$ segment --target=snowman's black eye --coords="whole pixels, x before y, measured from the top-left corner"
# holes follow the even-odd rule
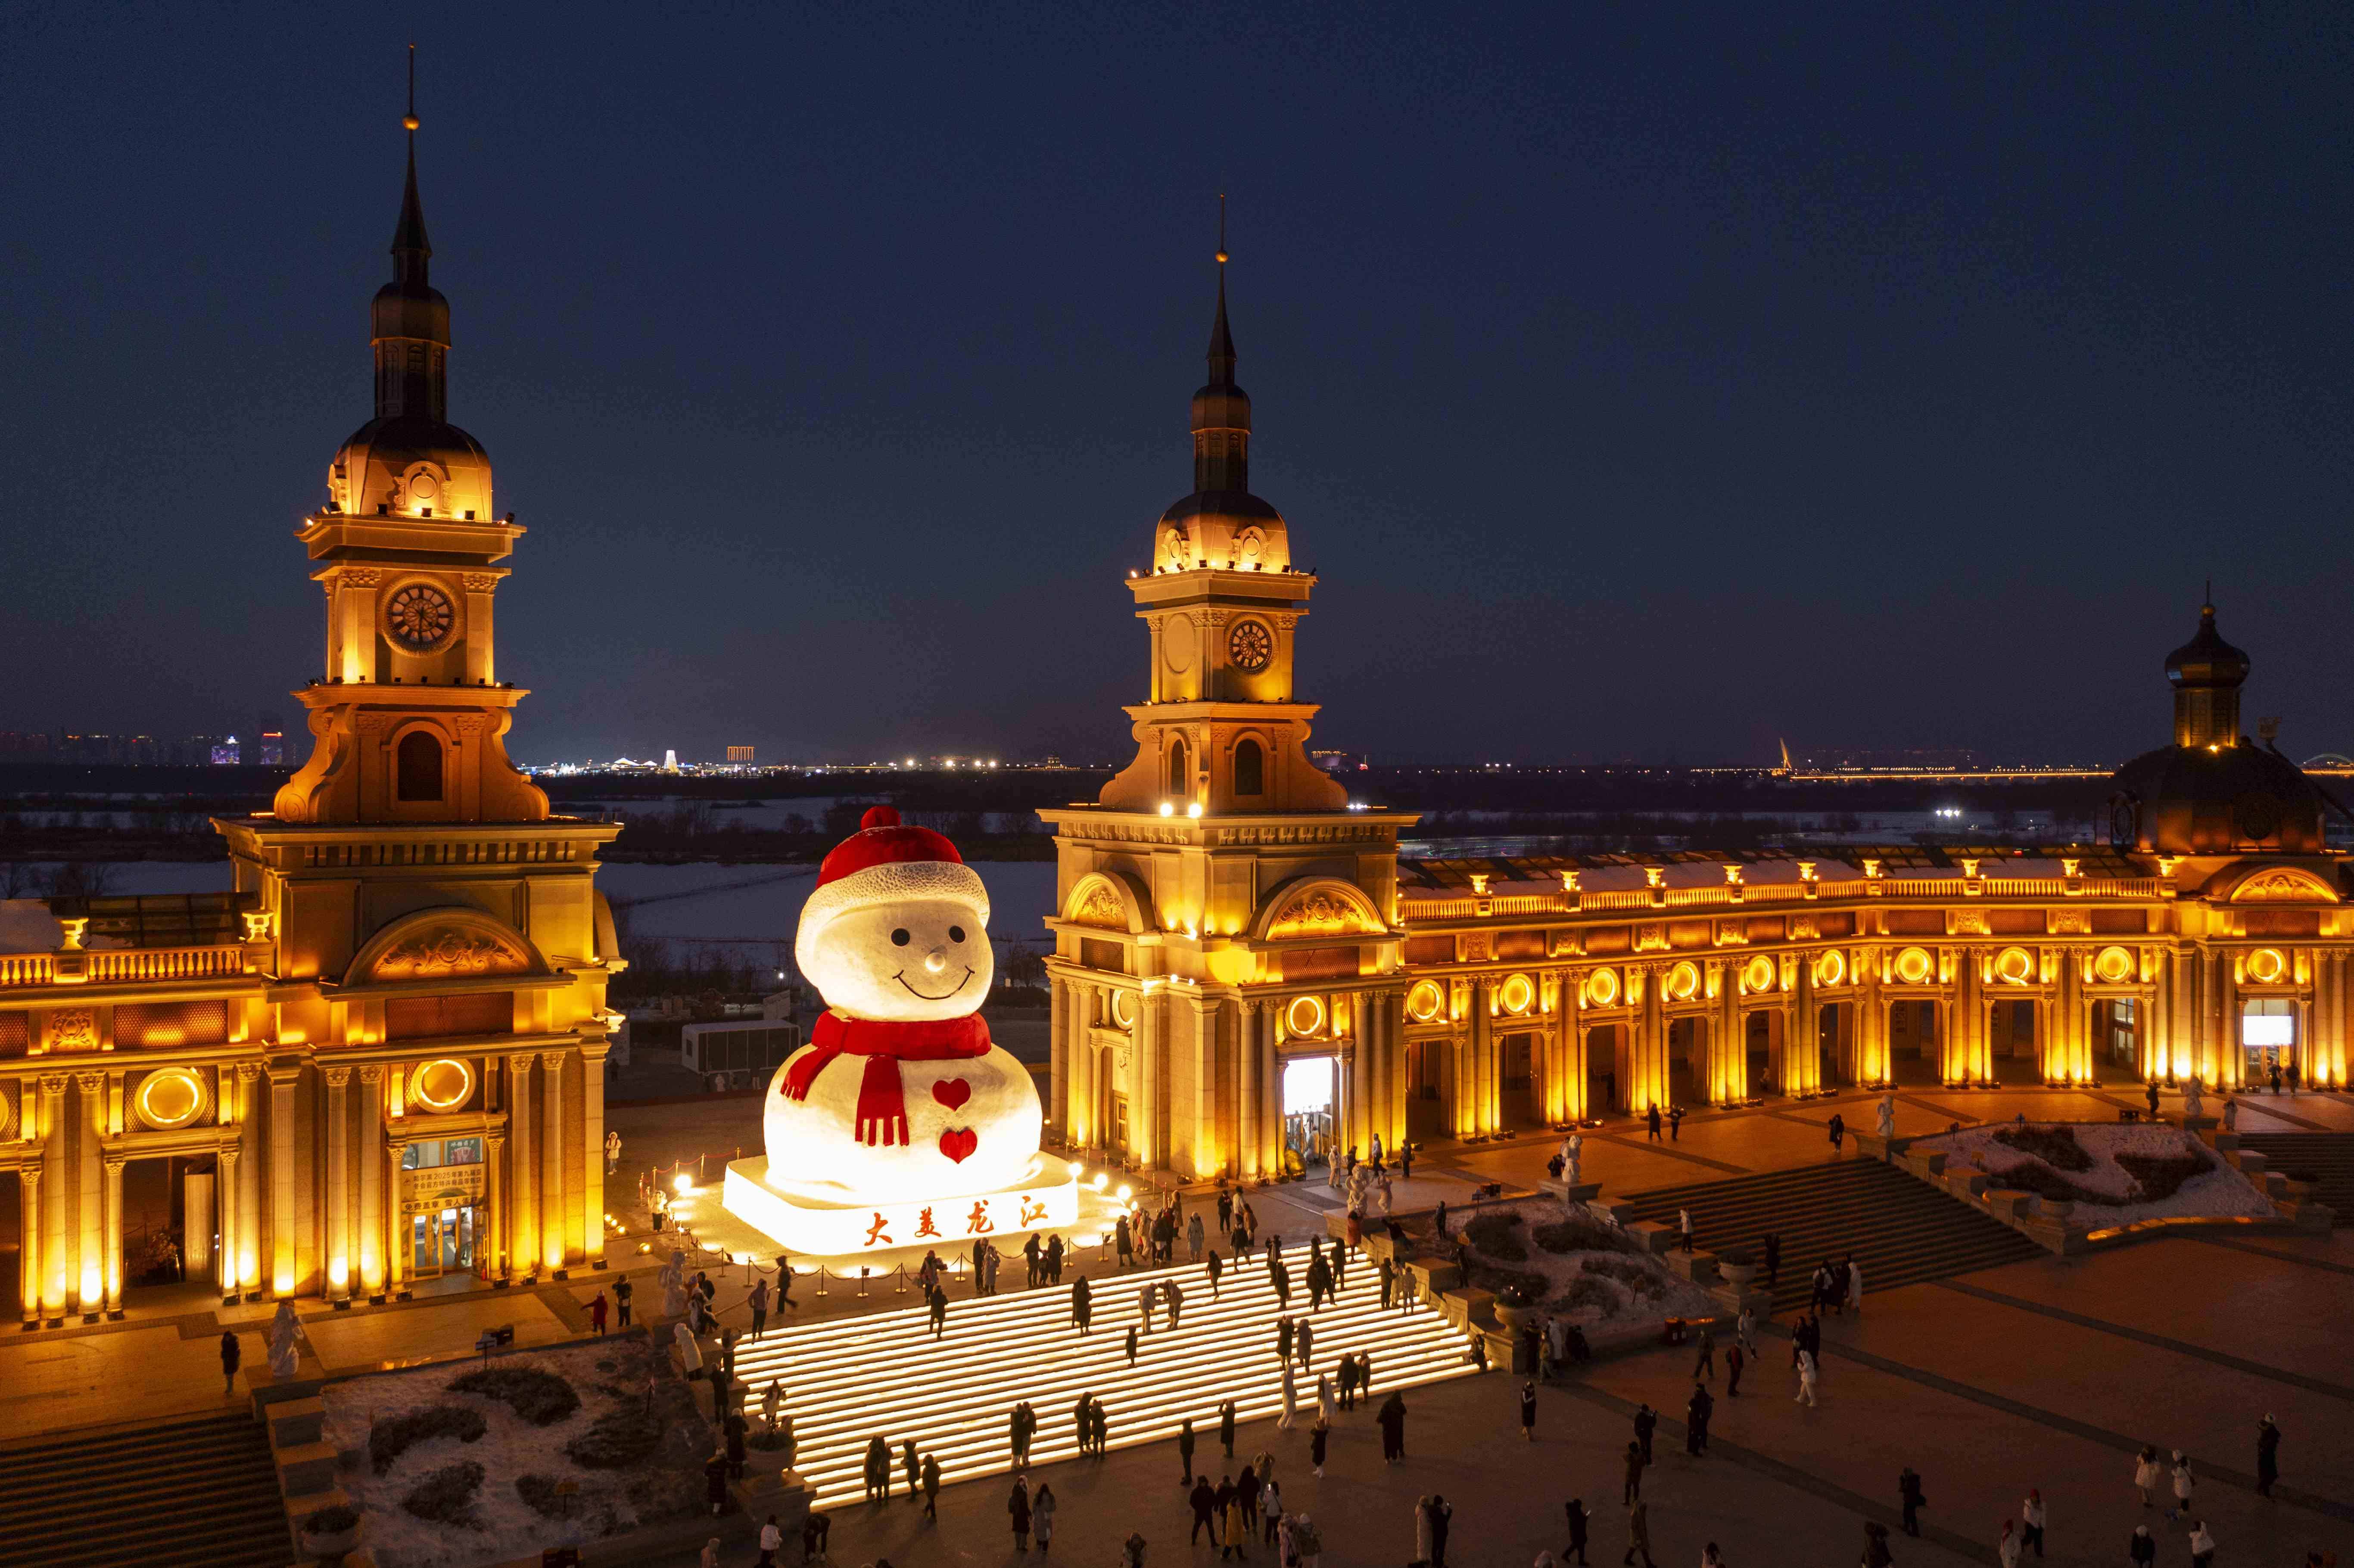
[[[910,938],[908,931],[904,928],[894,929],[892,936],[892,940],[896,946],[903,947],[908,944]]]
[[[949,934],[952,942],[961,944],[965,939],[965,932],[961,927],[951,926]]]

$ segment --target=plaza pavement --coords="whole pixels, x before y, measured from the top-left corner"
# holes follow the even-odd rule
[[[1996,1530],[2034,1484],[2052,1511],[2053,1563],[2115,1563],[2140,1510],[2130,1488],[2131,1451],[2145,1441],[2190,1450],[2222,1551],[2218,1562],[2297,1564],[2313,1546],[2354,1555],[2354,1240],[2334,1237],[2168,1238],[2073,1261],[2037,1260],[1870,1297],[1863,1319],[1828,1324],[1820,1409],[1793,1404],[1786,1344],[1770,1340],[1739,1401],[1719,1398],[1712,1458],[1686,1460],[1678,1425],[1663,1420],[1649,1495],[1656,1557],[1695,1563],[1703,1542],[1719,1541],[1734,1565],[1853,1562],[1863,1516],[1892,1520],[1896,1467],[1912,1462],[1932,1498],[1930,1542],[1896,1542],[1898,1563],[1991,1562]],[[1512,1381],[1500,1373],[1417,1393],[1405,1468],[1384,1473],[1366,1415],[1345,1418],[1322,1483],[1305,1474],[1305,1433],[1246,1427],[1242,1451],[1277,1451],[1289,1506],[1317,1514],[1333,1565],[1406,1562],[1414,1497],[1435,1489],[1458,1503],[1452,1562],[1525,1564],[1557,1539],[1561,1501],[1580,1493],[1596,1513],[1596,1562],[1616,1562],[1626,1542],[1617,1489],[1629,1402],[1646,1398],[1677,1419],[1690,1393],[1690,1352],[1662,1350],[1600,1364],[1576,1383],[1545,1391],[1534,1449],[1518,1440]],[[273,1306],[223,1308],[199,1287],[133,1293],[125,1321],[0,1340],[0,1430],[20,1436],[224,1409],[268,1379],[260,1334]],[[625,1269],[650,1284],[657,1255],[638,1254],[638,1234],[608,1246],[613,1272],[494,1293],[468,1277],[425,1283],[413,1301],[342,1312],[304,1302],[306,1378],[464,1355],[482,1326],[513,1322],[525,1346],[580,1337],[584,1301]],[[1649,1145],[1638,1122],[1616,1122],[1586,1141],[1587,1173],[1609,1194],[1831,1159],[1824,1127],[1834,1109],[1868,1127],[1873,1096],[1858,1092],[1829,1100],[1688,1117],[1675,1142]],[[1151,1540],[1155,1565],[1215,1554],[1185,1552],[1173,1449],[1141,1449],[1046,1470],[1065,1507],[1057,1557],[1108,1564],[1129,1528]],[[937,1538],[907,1505],[837,1510],[833,1558],[843,1563],[1013,1561],[1001,1486],[988,1481],[944,1492]],[[610,1188],[617,1205],[635,1194],[637,1169],[709,1153],[711,1181],[737,1146],[758,1147],[757,1096],[612,1108],[625,1152]],[[2106,1120],[2140,1100],[2130,1086],[2109,1091],[1901,1091],[1899,1131],[1939,1131],[1951,1120],[2069,1116]],[[1398,1198],[1403,1210],[1468,1197],[1471,1179],[1532,1186],[1554,1140],[1533,1133],[1508,1142],[1432,1147]],[[2308,1094],[2243,1101],[2243,1130],[2354,1130],[2354,1100]],[[1324,1189],[1254,1192],[1262,1228],[1298,1237],[1322,1227]],[[2266,1504],[2249,1489],[2256,1418],[2270,1411],[2285,1430],[2282,1500]],[[834,1291],[820,1303],[802,1285],[803,1315],[898,1309],[908,1298]],[[233,1403],[221,1398],[217,1340],[225,1326],[244,1337],[245,1365]],[[2179,1531],[2154,1518],[2162,1563],[2188,1561]],[[742,1321],[740,1277],[720,1295],[724,1320]],[[755,1553],[730,1530],[726,1561],[749,1563]]]

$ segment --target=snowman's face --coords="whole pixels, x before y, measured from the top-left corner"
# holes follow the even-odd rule
[[[894,1021],[932,1021],[960,1017],[979,1010],[993,978],[993,955],[983,927],[970,906],[948,900],[913,900],[885,907],[854,910],[828,923],[818,935],[808,975],[832,1007],[853,1017]]]

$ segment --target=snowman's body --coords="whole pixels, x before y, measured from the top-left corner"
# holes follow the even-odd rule
[[[896,1062],[908,1132],[905,1142],[861,1142],[854,1135],[866,1059],[837,1055],[818,1070],[804,1098],[793,1099],[784,1090],[794,1065],[819,1049],[812,1044],[788,1061],[772,1080],[765,1105],[764,1128],[770,1182],[819,1190],[839,1189],[843,1200],[883,1202],[977,1193],[1018,1185],[1029,1178],[1044,1123],[1041,1104],[1030,1073],[1013,1055],[991,1044],[981,1056]]]

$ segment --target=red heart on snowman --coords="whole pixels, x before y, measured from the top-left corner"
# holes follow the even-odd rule
[[[938,1142],[939,1151],[952,1161],[960,1162],[973,1152],[977,1147],[977,1136],[970,1128],[952,1128],[941,1133]]]
[[[960,1078],[953,1078],[934,1083],[931,1088],[932,1097],[939,1103],[951,1110],[960,1108],[970,1097],[971,1090],[968,1082]]]

